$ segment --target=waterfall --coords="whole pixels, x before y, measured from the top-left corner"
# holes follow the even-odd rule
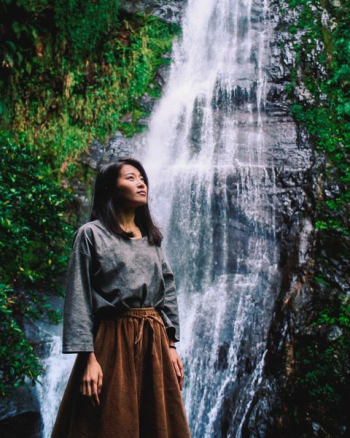
[[[45,438],[49,438],[52,430],[64,389],[67,383],[69,375],[73,366],[74,361],[77,355],[76,354],[62,355],[62,337],[55,334],[50,334],[50,341],[47,346],[48,351],[45,359],[43,359],[42,364],[46,372],[40,380],[40,384],[36,385],[37,394],[40,402],[43,427],[42,436]]]
[[[183,34],[174,42],[169,79],[152,115],[144,146],[136,158],[141,160],[149,176],[151,210],[165,236],[164,248],[175,273],[180,313],[181,340],[178,351],[185,365],[185,382],[183,396],[193,438],[212,437],[242,437],[253,398],[262,381],[267,338],[280,279],[278,271],[279,249],[276,234],[276,181],[274,147],[278,142],[274,127],[266,110],[266,101],[270,86],[268,71],[271,30],[268,0],[189,0],[182,21]],[[43,391],[59,401],[67,380],[72,363],[57,374],[53,369],[63,357],[55,347],[45,366],[49,367]],[[43,409],[45,437],[49,436],[57,407],[46,394]]]
[[[270,31],[267,0],[190,0],[183,18],[183,34],[173,45],[173,60],[168,82],[151,118],[145,147],[140,157],[150,177],[150,203],[166,237],[165,248],[176,275],[180,311],[181,337],[179,352],[185,364],[186,379],[183,395],[193,437],[240,437],[254,395],[261,382],[268,330],[271,322],[279,279],[274,197],[276,190],[274,163],[272,148],[274,143],[265,106],[269,85],[266,72],[269,60]]]

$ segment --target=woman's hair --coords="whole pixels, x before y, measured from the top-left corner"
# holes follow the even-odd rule
[[[149,182],[145,171],[141,163],[137,160],[130,157],[120,158],[118,161],[102,166],[99,171],[95,183],[93,203],[91,213],[90,221],[99,219],[106,228],[113,234],[128,239],[129,235],[120,226],[117,217],[117,213],[121,208],[119,193],[116,183],[118,176],[123,165],[128,164],[133,166],[139,170],[149,191]],[[135,224],[140,228],[142,235],[146,235],[150,244],[160,246],[163,236],[159,229],[153,222],[149,209],[148,203],[144,205],[137,207],[135,211]]]

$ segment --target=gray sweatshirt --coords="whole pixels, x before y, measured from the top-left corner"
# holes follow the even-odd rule
[[[136,239],[126,239],[112,235],[98,219],[83,225],[75,232],[72,251],[68,267],[63,320],[63,353],[72,353],[94,351],[94,336],[97,318],[104,313],[117,315],[121,310],[133,307],[154,307],[158,310],[166,328],[169,338],[177,342],[180,336],[178,308],[174,274],[166,258],[162,248],[149,244],[147,236]]]

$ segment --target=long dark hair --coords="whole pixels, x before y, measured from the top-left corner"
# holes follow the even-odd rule
[[[95,183],[93,203],[91,213],[90,222],[97,219],[113,234],[128,239],[131,237],[120,226],[117,217],[117,212],[121,209],[119,193],[116,183],[120,170],[124,164],[128,164],[133,166],[139,170],[149,191],[149,182],[145,170],[139,161],[131,157],[121,158],[118,161],[102,166],[99,170]],[[150,244],[160,246],[163,236],[159,229],[153,222],[150,212],[148,204],[137,207],[135,211],[135,225],[140,228],[142,235],[146,235]]]

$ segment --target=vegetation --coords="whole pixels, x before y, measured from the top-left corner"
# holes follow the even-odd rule
[[[103,142],[118,129],[128,136],[145,128],[139,121],[146,111],[139,102],[144,93],[156,98],[161,94],[156,79],[156,72],[159,66],[170,61],[163,55],[170,50],[173,38],[179,31],[177,26],[167,24],[153,16],[137,14],[131,15],[118,11],[118,0],[94,0],[85,2],[78,0],[2,0],[0,4],[0,90],[2,98],[0,105],[0,158],[3,171],[0,181],[2,196],[0,203],[1,251],[0,292],[0,312],[2,316],[0,329],[1,393],[6,394],[11,387],[23,384],[28,378],[35,382],[42,371],[35,351],[25,335],[23,322],[47,317],[53,322],[59,321],[60,315],[52,310],[46,299],[47,290],[60,294],[64,293],[57,285],[57,276],[65,272],[76,219],[74,212],[74,198],[71,186],[72,179],[85,173],[79,162],[79,156],[93,140]]]
[[[296,21],[289,24],[289,32],[295,36],[293,43],[296,51],[296,65],[292,72],[292,83],[288,90],[293,103],[292,113],[298,123],[306,128],[319,159],[317,189],[313,192],[315,209],[315,225],[317,236],[315,275],[312,287],[315,294],[314,307],[307,336],[300,337],[297,350],[298,368],[297,393],[302,394],[303,411],[313,412],[314,417],[331,436],[341,436],[341,428],[348,421],[346,408],[350,384],[350,301],[346,294],[349,290],[348,257],[350,246],[349,218],[350,200],[349,182],[350,178],[350,6],[348,2],[333,2],[326,0],[286,0],[290,7],[298,12]],[[304,90],[305,100],[300,100],[300,90]]]
[[[21,143],[14,143],[9,132],[2,132],[0,136],[0,169],[7,169],[0,174],[0,188],[2,195],[0,201],[0,227],[1,231],[0,254],[0,312],[1,316],[0,335],[0,354],[1,372],[0,393],[5,394],[11,384],[17,386],[24,383],[26,377],[37,378],[41,370],[39,361],[25,335],[23,325],[25,320],[31,321],[47,316],[51,322],[58,322],[60,315],[52,310],[43,291],[49,290],[62,292],[54,280],[65,268],[68,256],[67,242],[73,229],[66,221],[66,213],[73,196],[58,185],[52,178],[52,172],[42,156],[32,154],[24,136]]]
[[[127,136],[144,129],[137,122],[146,113],[137,100],[146,93],[157,98],[161,91],[154,80],[156,71],[161,64],[168,63],[168,59],[161,56],[171,48],[173,36],[178,29],[161,21],[154,16],[130,15],[122,14],[117,22],[113,13],[110,18],[105,10],[112,0],[94,2],[69,2],[65,0],[57,0],[54,6],[58,9],[39,10],[35,31],[31,41],[23,51],[17,51],[22,40],[5,27],[9,39],[4,46],[2,75],[5,79],[0,86],[3,96],[2,110],[5,121],[16,132],[25,132],[28,140],[39,151],[48,150],[53,168],[65,171],[92,140],[104,141],[119,128]],[[98,15],[95,10],[98,5],[102,8],[100,28],[92,27],[88,32],[90,17]],[[80,21],[81,14],[75,11],[80,5],[86,18]],[[66,7],[75,4],[70,13]],[[46,15],[51,21],[45,21]]]

